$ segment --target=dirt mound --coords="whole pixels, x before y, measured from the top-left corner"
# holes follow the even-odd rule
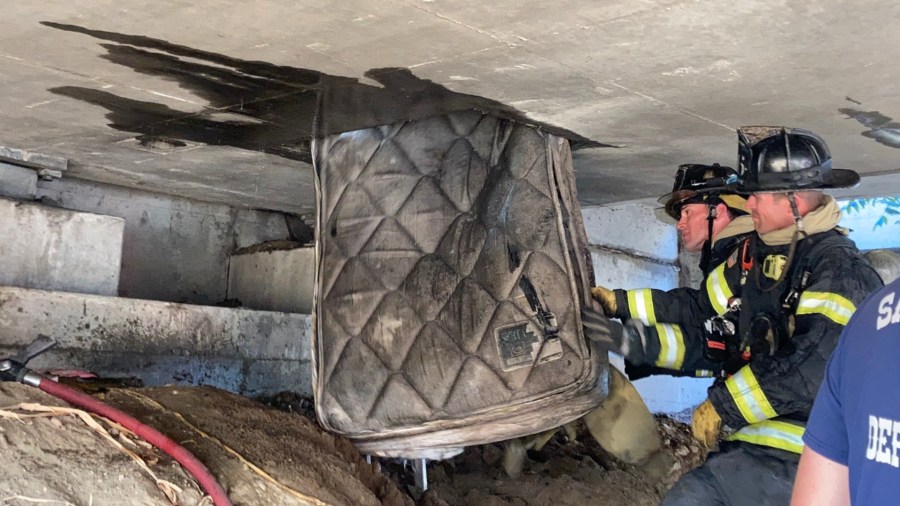
[[[654,505],[679,477],[702,462],[706,454],[690,435],[689,426],[664,417],[658,419],[665,455],[663,466],[656,465],[654,472],[621,463],[603,451],[583,428],[574,435],[561,430],[539,452],[529,451],[522,475],[510,479],[503,470],[504,444],[479,445],[448,461],[428,463],[430,490],[421,498],[414,488],[412,467],[386,458],[369,465],[347,440],[327,434],[313,421],[309,399],[278,396],[266,402],[290,412],[274,410],[255,401],[210,388],[165,387],[150,389],[110,389],[98,396],[182,443],[209,467],[237,505],[294,505],[298,504],[420,506],[583,505],[587,504]],[[0,503],[15,505],[46,501],[50,504],[208,505],[196,484],[176,463],[127,432],[103,423],[93,430],[79,417],[70,413],[39,413],[10,407],[25,402],[47,407],[66,405],[33,388],[14,384],[0,384],[0,450],[7,460],[0,478]],[[106,433],[123,448],[117,448]]]
[[[210,388],[164,388],[108,391],[100,397],[182,443],[207,465],[229,494],[234,504],[273,505],[323,504],[336,505],[413,505],[412,499],[399,491],[395,484],[364,461],[348,441],[325,433],[309,419],[277,411],[245,398]],[[6,409],[0,419],[0,448],[7,461],[0,479],[0,500],[5,504],[32,504],[35,500],[56,501],[60,504],[103,504],[158,505],[171,504],[150,473],[154,474],[181,504],[201,504],[201,494],[191,479],[172,460],[115,429],[106,429],[126,448],[131,449],[145,463],[149,472],[102,435],[74,415],[28,418],[28,411]],[[65,405],[33,388],[14,384],[1,384],[0,389],[0,408],[26,402],[49,406]],[[20,419],[10,418],[13,413],[21,414]]]

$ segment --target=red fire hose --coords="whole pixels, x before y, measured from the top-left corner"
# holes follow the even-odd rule
[[[205,465],[186,449],[165,435],[125,413],[75,389],[48,379],[31,372],[41,378],[35,382],[33,377],[27,383],[36,386],[45,392],[78,407],[107,418],[121,425],[169,455],[185,468],[189,473],[195,477],[203,489],[212,499],[215,506],[231,506],[231,502],[224,490],[212,475]]]

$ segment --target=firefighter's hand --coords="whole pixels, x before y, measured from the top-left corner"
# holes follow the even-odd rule
[[[585,337],[600,344],[613,351],[621,353],[623,341],[623,326],[619,323],[611,320],[600,311],[595,302],[592,307],[586,307],[582,309],[582,320]]]
[[[605,314],[609,317],[615,317],[617,308],[615,292],[613,291],[601,286],[596,286],[591,289],[591,293],[594,299],[598,301],[602,307]]]
[[[722,420],[716,411],[709,399],[708,399],[695,409],[692,415],[692,432],[694,437],[708,448],[712,448],[717,443],[722,425]]]
[[[645,339],[643,327],[640,323],[629,320],[624,325],[611,320],[596,308],[585,307],[582,311],[582,320],[585,337],[600,344],[607,349],[622,355],[632,364],[639,365],[645,362]]]

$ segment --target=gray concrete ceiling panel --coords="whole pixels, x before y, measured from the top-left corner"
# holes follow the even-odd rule
[[[486,4],[468,0],[302,1],[161,0],[149,3],[132,0],[49,1],[37,6],[21,2],[7,6],[0,35],[0,145],[45,151],[73,159],[75,175],[253,207],[310,210],[314,200],[307,147],[317,97],[327,89],[328,128],[338,130],[467,107],[530,118],[618,148],[586,149],[575,152],[580,197],[588,203],[612,202],[654,196],[669,190],[672,171],[679,163],[713,161],[735,163],[735,126],[764,123],[807,127],[826,137],[837,164],[873,174],[900,170],[900,95],[896,94],[900,4],[883,0],[799,2],[784,0],[638,0],[540,2],[507,0]],[[133,148],[137,136],[168,136],[194,147],[164,154]],[[418,99],[414,107],[392,109],[401,97]]]

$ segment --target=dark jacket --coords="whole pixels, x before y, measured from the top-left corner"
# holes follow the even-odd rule
[[[826,361],[834,349],[842,329],[859,304],[872,292],[882,285],[880,277],[867,263],[852,241],[835,229],[809,236],[798,242],[794,258],[787,268],[789,273],[779,282],[766,275],[766,258],[788,257],[790,245],[768,246],[756,236],[749,240],[748,254],[753,260],[743,285],[734,287],[734,296],[742,298],[736,336],[751,349],[751,361],[727,379],[718,379],[709,390],[709,397],[717,412],[728,426],[734,429],[775,418],[802,422],[806,420],[825,370]],[[773,322],[771,333],[766,330],[767,320]]]
[[[626,371],[630,379],[634,380],[654,374],[665,374],[677,376],[712,376],[720,372],[722,364],[704,359],[703,322],[714,315],[724,313],[731,296],[729,286],[738,284],[741,270],[738,260],[738,249],[745,239],[753,234],[753,227],[749,215],[735,218],[718,236],[711,249],[710,264],[713,268],[704,274],[704,279],[699,289],[679,288],[667,291],[653,289],[615,290],[617,307],[616,318],[639,320],[645,325],[645,353],[648,358],[645,364],[626,363]]]

